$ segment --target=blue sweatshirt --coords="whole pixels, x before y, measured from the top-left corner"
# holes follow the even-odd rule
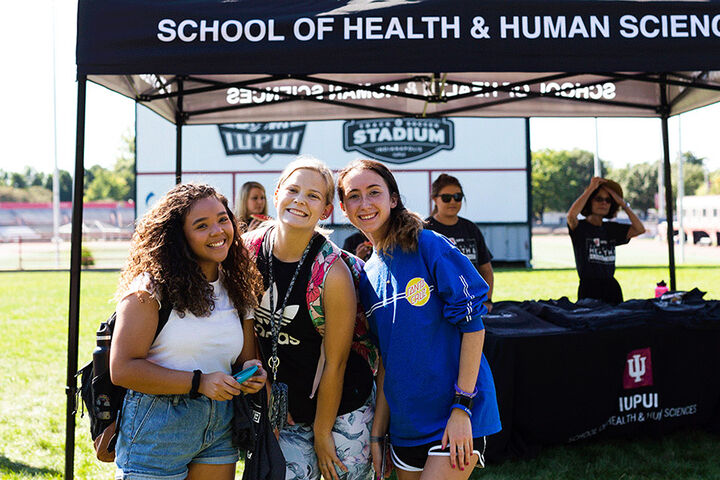
[[[488,312],[483,303],[487,298],[488,286],[468,259],[445,236],[423,229],[419,235],[417,252],[404,252],[398,246],[385,254],[374,253],[365,265],[365,273],[360,282],[360,298],[367,311],[371,332],[376,337],[385,370],[384,391],[390,410],[390,432],[392,445],[417,446],[441,439],[449,418],[458,376],[462,334],[484,330],[482,315]],[[478,393],[474,400],[471,422],[474,438],[498,432],[501,428],[493,379],[488,363],[483,354],[477,381]]]

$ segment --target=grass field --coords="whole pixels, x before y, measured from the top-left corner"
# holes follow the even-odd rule
[[[0,273],[0,290],[3,300],[0,304],[0,452],[0,479],[60,479],[64,473],[66,345],[69,277],[67,272],[39,273],[7,273]],[[625,480],[720,479],[720,437],[697,430],[689,430],[654,439],[642,438],[584,442],[544,449],[536,458],[489,465],[485,470],[474,474],[472,478],[497,480],[546,479],[621,479]],[[574,269],[534,270],[498,270],[496,277],[496,300],[544,299],[567,296],[574,301],[578,278]],[[85,272],[82,277],[79,364],[90,360],[96,326],[114,309],[108,300],[113,294],[118,272]],[[76,432],[75,475],[79,479],[112,478],[113,466],[99,463],[94,459],[86,419],[78,416]],[[617,275],[627,298],[645,298],[650,296],[655,282],[667,276],[667,267],[620,267]],[[684,290],[697,286],[708,293],[707,298],[720,298],[720,269],[715,265],[678,268],[678,286]]]

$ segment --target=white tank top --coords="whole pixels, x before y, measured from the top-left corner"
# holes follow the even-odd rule
[[[231,302],[225,289],[219,278],[211,284],[215,293],[215,307],[207,317],[198,317],[189,311],[181,318],[176,310],[172,311],[166,324],[149,349],[147,360],[166,368],[184,371],[192,371],[198,369],[205,373],[220,371],[229,374],[243,347],[244,341],[242,323],[234,306]],[[131,283],[124,296],[140,291],[145,291],[160,304],[161,300],[149,274],[146,273],[135,278]],[[246,319],[253,318],[251,309],[242,317]]]

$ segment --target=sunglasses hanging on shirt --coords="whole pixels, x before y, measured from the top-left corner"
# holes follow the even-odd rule
[[[453,194],[440,194],[439,196],[442,200],[444,203],[448,203],[452,200],[456,200],[454,201],[459,202],[463,201],[464,195],[461,191],[457,193]]]

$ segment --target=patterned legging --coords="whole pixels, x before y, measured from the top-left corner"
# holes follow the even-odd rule
[[[338,458],[348,468],[348,472],[343,472],[336,468],[339,478],[343,480],[368,480],[372,478],[372,466],[370,458],[369,436],[374,414],[374,402],[375,396],[373,392],[364,405],[358,409],[344,415],[338,416],[332,430]],[[321,474],[314,449],[314,436],[312,424],[303,424],[299,423],[293,426],[286,426],[280,433],[279,443],[287,463],[286,472],[286,480],[320,480]]]

